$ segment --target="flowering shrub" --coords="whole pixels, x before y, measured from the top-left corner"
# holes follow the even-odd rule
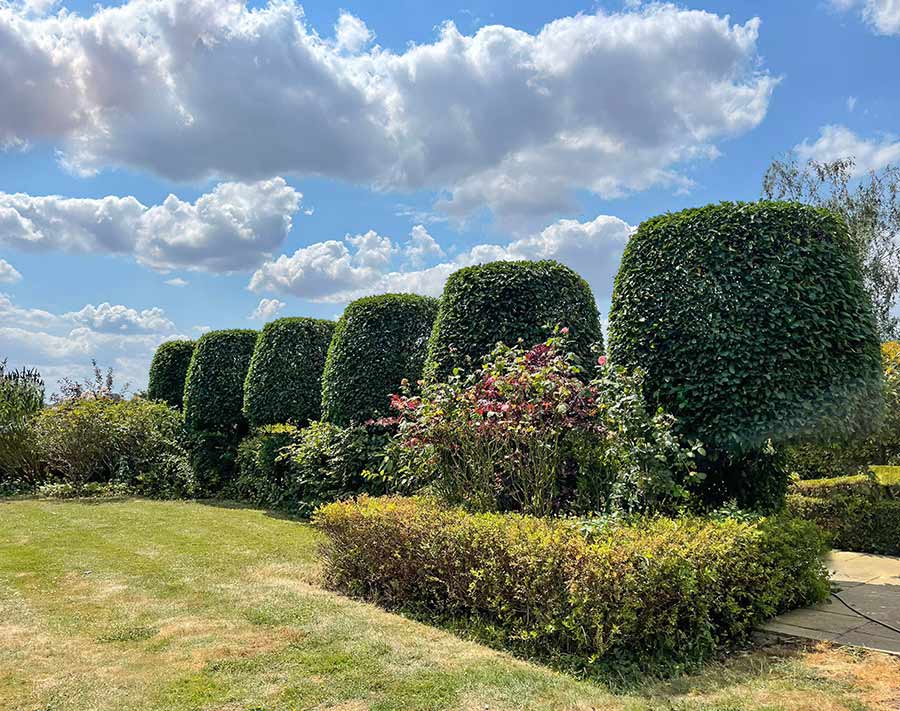
[[[587,383],[573,355],[564,351],[567,329],[559,329],[548,341],[525,350],[521,344],[511,347],[499,343],[478,371],[464,377],[456,371],[447,382],[424,384],[420,395],[395,395],[391,402],[399,420],[400,447],[406,454],[406,473],[412,465],[417,467],[416,485],[428,483],[440,498],[479,511],[520,511],[540,516],[563,510],[605,511],[665,508],[687,495],[686,483],[699,477],[691,466],[699,445],[684,447],[673,431],[674,420],[660,411],[650,413],[644,404],[641,375],[610,367],[601,355],[598,378]],[[407,478],[399,489],[408,492],[416,489]]]

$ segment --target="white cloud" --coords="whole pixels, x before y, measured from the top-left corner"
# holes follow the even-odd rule
[[[155,350],[161,342],[175,338],[187,338],[177,334],[174,325],[158,307],[140,311],[120,305],[104,303],[97,306],[88,304],[78,311],[56,314],[45,310],[23,307],[16,304],[6,294],[0,294],[0,359],[8,358],[12,367],[38,367],[51,393],[61,377],[82,377],[87,376],[91,358],[95,358],[102,367],[113,366],[120,381],[131,381],[135,387],[143,387],[146,383],[150,361]]]
[[[88,304],[79,311],[67,313],[63,317],[84,325],[97,332],[106,333],[164,332],[174,330],[174,323],[165,317],[164,311],[157,307],[140,311],[120,305],[113,305],[105,302],[97,306]]]
[[[680,170],[686,162],[718,156],[717,142],[752,130],[764,117],[777,80],[761,71],[757,43],[759,19],[733,25],[727,17],[655,2],[627,12],[584,14],[552,21],[534,34],[501,25],[484,26],[469,36],[446,22],[432,42],[414,45],[399,53],[370,44],[371,34],[360,19],[342,13],[332,42],[307,26],[300,8],[290,0],[279,0],[251,10],[242,0],[128,0],[121,5],[98,8],[88,19],[72,13],[33,19],[0,4],[0,97],[0,144],[19,145],[48,140],[60,146],[65,166],[88,173],[109,166],[128,166],[180,181],[223,177],[245,181],[281,174],[328,177],[400,191],[431,189],[446,192],[439,205],[461,218],[487,206],[510,224],[532,223],[571,205],[578,189],[609,197],[657,185],[679,188],[691,183]]]
[[[286,304],[277,299],[262,298],[253,313],[247,318],[265,321],[269,321],[279,312],[285,308]]]
[[[602,304],[608,303],[612,288],[612,282],[632,227],[616,217],[602,215],[589,222],[581,223],[575,220],[560,220],[536,234],[501,245],[491,244],[476,245],[453,259],[420,269],[393,269],[383,259],[384,255],[405,252],[389,239],[370,232],[365,240],[348,236],[342,241],[333,240],[314,244],[265,264],[253,274],[250,290],[279,292],[318,302],[344,302],[363,295],[392,292],[410,292],[439,296],[448,275],[464,266],[498,260],[555,259],[569,266],[586,278],[594,290],[595,297]],[[414,228],[412,236],[427,234]]]
[[[190,204],[170,194],[162,204],[146,207],[133,197],[76,198],[0,193],[0,244],[25,251],[54,251],[132,255],[143,264],[162,271],[175,268],[221,272],[251,269],[282,244],[292,225],[292,217],[298,210],[302,196],[280,177],[252,183],[222,183]]]
[[[869,171],[876,171],[891,163],[900,162],[900,139],[888,136],[877,139],[864,139],[845,126],[837,125],[830,125],[822,128],[818,139],[813,144],[806,141],[796,146],[795,151],[802,160],[812,159],[821,162],[831,161],[842,158],[854,157],[856,175],[862,175]]]
[[[16,283],[22,280],[22,275],[8,262],[3,259],[0,259],[0,284],[9,284]]]
[[[335,26],[335,39],[337,48],[351,53],[357,53],[374,39],[374,35],[360,18],[346,12],[341,12],[338,21]]]
[[[211,327],[207,325],[198,325],[192,327],[192,330],[196,331],[202,334],[207,332],[211,330]]]
[[[165,281],[166,284],[177,288],[181,288],[187,286],[189,282],[184,279],[179,277],[175,277]]]
[[[858,101],[857,97],[853,96],[849,96],[846,102],[847,108],[850,113],[854,111]]]
[[[872,29],[875,33],[883,35],[895,35],[900,34],[900,0],[831,0],[832,7],[840,11],[848,11],[857,7],[862,18]]]
[[[424,264],[427,260],[445,256],[443,250],[423,225],[420,224],[413,227],[410,234],[410,239],[403,249],[404,254],[412,265],[416,266]]]

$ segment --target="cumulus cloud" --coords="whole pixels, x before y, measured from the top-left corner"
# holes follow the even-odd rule
[[[840,11],[846,11],[857,9],[861,17],[872,29],[875,33],[883,35],[895,35],[900,34],[900,2],[896,0],[831,0],[833,7]]]
[[[79,311],[66,313],[63,317],[84,325],[97,332],[106,333],[141,333],[164,332],[174,330],[174,323],[166,317],[163,310],[157,307],[140,311],[121,305],[115,305],[105,302],[97,306],[88,304]]]
[[[272,319],[278,312],[285,308],[286,304],[277,299],[262,298],[255,309],[248,318],[257,320],[268,321]]]
[[[189,282],[182,278],[178,277],[174,277],[165,281],[166,284],[177,288],[181,288],[187,286]]]
[[[5,294],[0,294],[0,342],[4,346],[0,358],[7,358],[13,367],[38,367],[51,392],[61,377],[81,377],[87,374],[91,359],[95,357],[102,366],[113,366],[120,381],[130,381],[136,388],[145,386],[152,354],[162,341],[188,337],[178,335],[174,325],[158,307],[139,311],[125,306],[106,303],[96,306],[89,304],[77,311],[58,313],[20,306]]]
[[[8,262],[3,259],[0,259],[0,283],[10,284],[19,282],[22,278],[21,273],[17,270]]]
[[[854,158],[856,176],[871,171],[876,171],[891,163],[900,162],[900,138],[885,136],[878,139],[866,139],[859,136],[847,127],[839,125],[830,125],[822,128],[818,139],[812,143],[805,141],[795,147],[796,154],[803,160],[813,159],[822,162],[850,157]]]
[[[280,246],[291,228],[293,215],[298,211],[302,196],[280,177],[251,183],[222,183],[190,204],[170,194],[162,204],[147,207],[134,197],[68,198],[53,195],[36,197],[20,193],[0,193],[0,245],[27,251],[60,251],[74,253],[102,253],[134,256],[138,262],[159,270],[182,269],[224,272],[252,268]]]
[[[609,197],[657,185],[681,188],[691,184],[679,167],[691,160],[715,158],[720,140],[750,131],[764,118],[777,79],[762,71],[757,46],[759,19],[733,25],[727,17],[656,2],[624,12],[581,14],[552,21],[533,34],[502,25],[485,26],[468,35],[447,21],[432,41],[394,52],[371,44],[371,33],[361,19],[342,12],[331,41],[307,26],[300,6],[286,0],[251,9],[243,0],[127,0],[119,6],[97,8],[87,19],[72,12],[33,18],[0,3],[0,96],[0,143],[17,146],[45,140],[58,145],[67,168],[88,173],[110,166],[127,166],[181,181],[220,177],[245,181],[281,174],[327,177],[402,191],[432,189],[445,192],[439,206],[459,218],[487,206],[502,219],[529,223],[571,206],[578,189]]]
[[[438,296],[448,276],[460,267],[497,260],[555,259],[573,268],[588,280],[600,304],[608,303],[623,248],[634,228],[617,217],[602,215],[584,224],[575,220],[559,220],[538,233],[503,244],[479,244],[451,259],[420,269],[395,269],[383,256],[407,253],[417,236],[421,241],[427,233],[421,226],[414,227],[412,237],[405,250],[389,238],[368,233],[365,239],[349,236],[342,241],[332,240],[311,245],[264,264],[251,278],[250,289],[257,292],[270,291],[289,294],[313,301],[338,303],[369,294],[393,292],[410,292]]]

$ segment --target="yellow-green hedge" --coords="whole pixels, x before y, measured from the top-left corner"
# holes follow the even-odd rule
[[[586,534],[574,521],[535,518],[511,514],[472,514],[421,498],[362,497],[355,501],[328,504],[318,511],[313,522],[326,534],[325,569],[328,581],[335,588],[358,597],[483,632],[486,638],[523,654],[587,670],[670,669],[708,657],[721,643],[744,637],[754,625],[781,611],[821,600],[829,590],[821,559],[823,540],[815,526],[795,519],[767,518],[752,521],[694,518],[658,518],[606,525]]]

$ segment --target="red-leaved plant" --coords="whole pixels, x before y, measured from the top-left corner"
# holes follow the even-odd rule
[[[608,367],[603,356],[598,361],[598,377],[589,381],[571,353],[565,350],[567,328],[557,328],[550,340],[526,350],[521,343],[511,347],[499,343],[478,371],[465,376],[456,371],[446,382],[421,384],[421,394],[413,395],[406,383],[403,394],[393,396],[391,403],[399,421],[400,447],[407,463],[414,461],[418,476],[405,480],[407,491],[427,482],[440,498],[481,511],[512,510],[538,515],[567,511],[588,512],[656,508],[685,497],[685,480],[693,476],[692,459],[699,446],[684,448],[673,432],[674,420],[660,412],[648,412],[642,396],[642,375]]]

